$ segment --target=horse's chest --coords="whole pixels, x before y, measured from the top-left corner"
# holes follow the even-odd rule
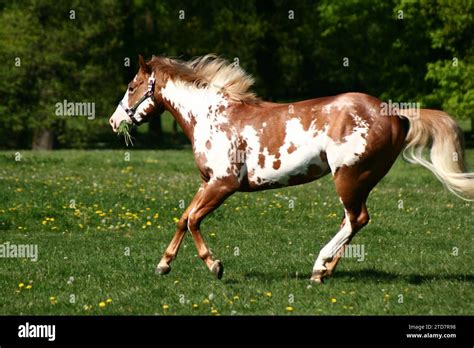
[[[195,129],[193,147],[198,166],[205,177],[223,178],[232,174],[236,174],[233,168],[235,165],[235,156],[234,154],[238,146],[235,135],[224,125],[209,125],[204,132],[204,130]]]

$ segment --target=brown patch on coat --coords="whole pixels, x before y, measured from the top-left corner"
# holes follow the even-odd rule
[[[281,164],[281,160],[277,159],[279,160],[275,160],[273,163],[273,169],[278,170],[280,168]]]
[[[262,168],[264,168],[265,164],[265,156],[263,154],[259,154],[258,159],[258,165]]]
[[[297,150],[297,148],[293,143],[292,141],[290,144],[290,145],[287,150],[288,154],[290,154]]]

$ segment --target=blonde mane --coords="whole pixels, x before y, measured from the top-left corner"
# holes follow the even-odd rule
[[[191,83],[198,88],[209,88],[210,86],[216,88],[233,101],[246,102],[259,102],[258,98],[250,89],[254,82],[253,78],[237,65],[229,63],[228,61],[213,54],[209,54],[189,61],[160,57],[153,57],[148,63],[154,71],[158,71],[172,78]]]

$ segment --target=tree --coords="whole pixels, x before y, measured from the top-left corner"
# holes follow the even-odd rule
[[[423,0],[422,5],[425,16],[428,20],[432,47],[442,52],[438,59],[427,64],[428,69],[426,79],[435,82],[435,87],[431,93],[425,97],[426,102],[442,108],[459,119],[471,119],[471,130],[474,132],[474,40],[474,1],[456,1],[450,2],[444,1],[432,2]]]
[[[119,68],[123,63],[116,60],[120,55],[121,43],[115,32],[120,31],[123,16],[116,1],[104,1],[97,4],[88,4],[78,1],[67,4],[50,0],[34,1],[25,2],[12,2],[5,6],[0,16],[0,57],[5,64],[0,68],[0,94],[2,102],[0,113],[2,140],[7,145],[18,146],[14,136],[25,136],[31,140],[35,149],[51,149],[54,141],[64,146],[78,147],[83,146],[104,126],[104,119],[94,118],[111,109],[116,100],[117,86],[123,91],[126,87],[121,85],[121,76]],[[57,105],[65,100],[74,103],[93,103],[96,115],[85,117],[68,117],[58,115]]]

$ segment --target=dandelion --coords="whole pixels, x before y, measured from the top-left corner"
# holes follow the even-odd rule
[[[111,298],[108,298],[106,301],[107,304],[111,304],[113,302]]]
[[[193,304],[192,307],[193,309],[197,309],[199,307],[198,304]]]
[[[201,302],[203,302],[203,304],[208,304],[211,302],[207,299],[205,299]]]
[[[175,217],[174,216],[173,221],[176,223],[180,222],[179,221],[179,219]]]
[[[218,310],[214,309],[212,309],[211,312],[212,315],[218,315]]]
[[[32,285],[30,284],[26,286],[25,289],[29,290],[32,289]]]
[[[83,309],[86,311],[88,311],[92,309],[92,306],[91,305],[87,305],[87,304],[83,306]]]
[[[234,301],[235,300],[238,300],[239,298],[239,296],[235,295],[237,296],[233,296]]]
[[[21,289],[26,285],[23,283],[19,283],[18,287]]]
[[[288,312],[293,312],[294,310],[294,308],[290,306],[287,306],[286,309]]]
[[[272,297],[272,292],[265,292],[264,295],[268,297]]]
[[[57,304],[57,298],[55,296],[51,296],[49,299],[52,305],[53,303],[53,305]]]
[[[152,225],[151,221],[147,221],[146,224],[146,226],[151,226]]]
[[[337,300],[336,298],[332,298],[331,297],[330,302],[334,304],[335,302],[336,304]]]
[[[165,310],[168,310],[169,309],[169,305],[165,304],[161,307]]]
[[[99,303],[99,307],[101,308],[105,308],[106,307],[106,303],[103,301]]]

